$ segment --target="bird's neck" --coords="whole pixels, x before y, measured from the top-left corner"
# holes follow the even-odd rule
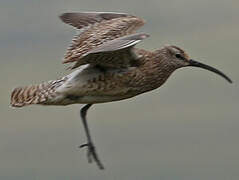
[[[146,84],[147,91],[150,90],[155,89],[159,87],[164,84],[164,83],[169,77],[176,69],[176,68],[171,66],[166,59],[163,59],[163,57],[156,55],[153,53],[151,58],[145,61],[145,62],[142,68],[143,74],[145,74],[146,79],[144,79],[148,82],[144,84]]]

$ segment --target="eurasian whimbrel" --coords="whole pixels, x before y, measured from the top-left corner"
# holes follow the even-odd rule
[[[161,86],[176,69],[191,66],[203,68],[213,72],[221,76],[231,83],[233,82],[224,74],[220,71],[210,66],[200,63],[189,58],[185,51],[176,46],[166,46],[152,52],[133,47],[138,43],[150,35],[143,33],[136,33],[134,32],[145,23],[141,18],[127,14],[119,13],[84,12],[82,13],[66,13],[61,15],[60,19],[64,22],[73,26],[82,32],[75,36],[65,56],[63,63],[68,63],[75,62],[71,69],[79,68],[63,78],[46,82],[38,85],[33,85],[14,89],[11,95],[11,105],[15,107],[20,107],[32,104],[51,105],[88,104],[81,109],[81,116],[87,138],[87,143],[79,147],[88,147],[88,158],[89,162],[95,161],[100,169],[104,168],[98,157],[90,135],[86,119],[87,110],[94,104],[122,100],[153,90]]]

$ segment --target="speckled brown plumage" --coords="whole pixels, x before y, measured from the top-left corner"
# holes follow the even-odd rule
[[[90,12],[86,13],[65,13],[60,16],[62,21],[73,26],[82,31],[73,40],[71,45],[68,49],[64,59],[63,63],[68,63],[75,62],[71,69],[79,67],[77,70],[57,81],[51,81],[37,85],[17,88],[12,92],[11,101],[11,106],[20,107],[31,104],[58,105],[65,105],[77,103],[99,103],[120,100],[132,97],[159,87],[163,84],[172,73],[176,69],[187,66],[198,66],[198,63],[193,65],[188,55],[180,48],[176,46],[166,46],[152,52],[141,49],[134,48],[135,45],[150,35],[143,33],[134,33],[138,28],[144,24],[144,20],[135,16],[121,13],[105,13]],[[230,79],[220,72],[210,67],[210,70],[217,73],[230,81]],[[199,67],[209,69],[204,65]]]
[[[140,27],[144,24],[144,21],[140,18],[130,15],[124,14],[102,13],[67,13],[60,16],[63,21],[79,29],[83,28],[82,32],[78,35],[76,35],[66,53],[63,63],[67,63],[75,61],[79,61],[77,67],[84,64],[90,63],[90,62],[82,58],[91,50],[99,46],[104,43],[117,38],[133,33]]]
[[[60,16],[62,21],[75,27],[82,31],[73,40],[72,44],[67,52],[63,63],[76,62],[71,68],[80,68],[60,80],[55,81],[51,81],[37,85],[20,88],[16,88],[13,92],[11,98],[11,106],[20,107],[31,104],[56,105],[65,105],[77,103],[99,103],[120,100],[132,97],[159,87],[164,83],[174,70],[186,66],[190,66],[190,60],[188,55],[180,48],[176,46],[166,46],[152,52],[141,49],[134,48],[135,45],[150,35],[143,33],[135,33],[135,31],[145,23],[142,19],[131,15],[119,13],[87,13],[66,13]]]
[[[20,107],[31,104],[54,105],[87,104],[81,110],[81,115],[87,138],[87,143],[80,147],[88,146],[88,159],[90,163],[93,159],[97,164],[100,169],[104,168],[98,157],[91,139],[86,120],[86,113],[92,104],[116,101],[133,97],[160,87],[176,69],[189,66],[199,67],[213,72],[221,76],[231,83],[232,81],[224,74],[220,71],[210,66],[200,63],[189,58],[185,51],[176,46],[166,46],[153,52],[135,48],[135,45],[150,35],[143,33],[135,33],[135,31],[145,23],[142,19],[131,15],[119,13],[105,13],[89,12],[87,13],[66,13],[60,16],[62,21],[73,26],[82,32],[72,40],[71,46],[68,49],[64,58],[63,63],[75,63],[71,68],[77,68],[74,72],[56,81],[51,81],[37,85],[17,88],[13,90],[11,97],[11,105],[15,107]]]
[[[24,87],[19,87],[14,89],[11,95],[11,105],[15,107],[21,107],[26,105],[35,104],[45,104],[55,97],[57,94],[55,91],[56,89],[66,81],[66,77],[63,78],[59,80],[54,80],[46,82],[36,85],[32,85]]]

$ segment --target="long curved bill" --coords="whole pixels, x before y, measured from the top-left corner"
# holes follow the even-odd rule
[[[232,80],[230,78],[220,71],[212,67],[202,63],[198,62],[194,60],[190,59],[189,62],[189,66],[192,66],[202,68],[208,70],[217,74],[224,78],[230,83],[232,83]]]

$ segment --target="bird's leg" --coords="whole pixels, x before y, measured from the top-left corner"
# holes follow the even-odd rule
[[[104,167],[100,160],[99,159],[97,154],[96,151],[95,147],[91,138],[90,132],[88,126],[86,117],[87,113],[87,111],[92,105],[93,104],[88,104],[86,105],[82,108],[80,112],[81,116],[81,117],[86,134],[87,139],[87,143],[85,144],[83,144],[79,147],[81,148],[86,147],[88,148],[87,153],[88,162],[91,163],[93,159],[95,161],[99,168],[100,169],[104,169]]]

